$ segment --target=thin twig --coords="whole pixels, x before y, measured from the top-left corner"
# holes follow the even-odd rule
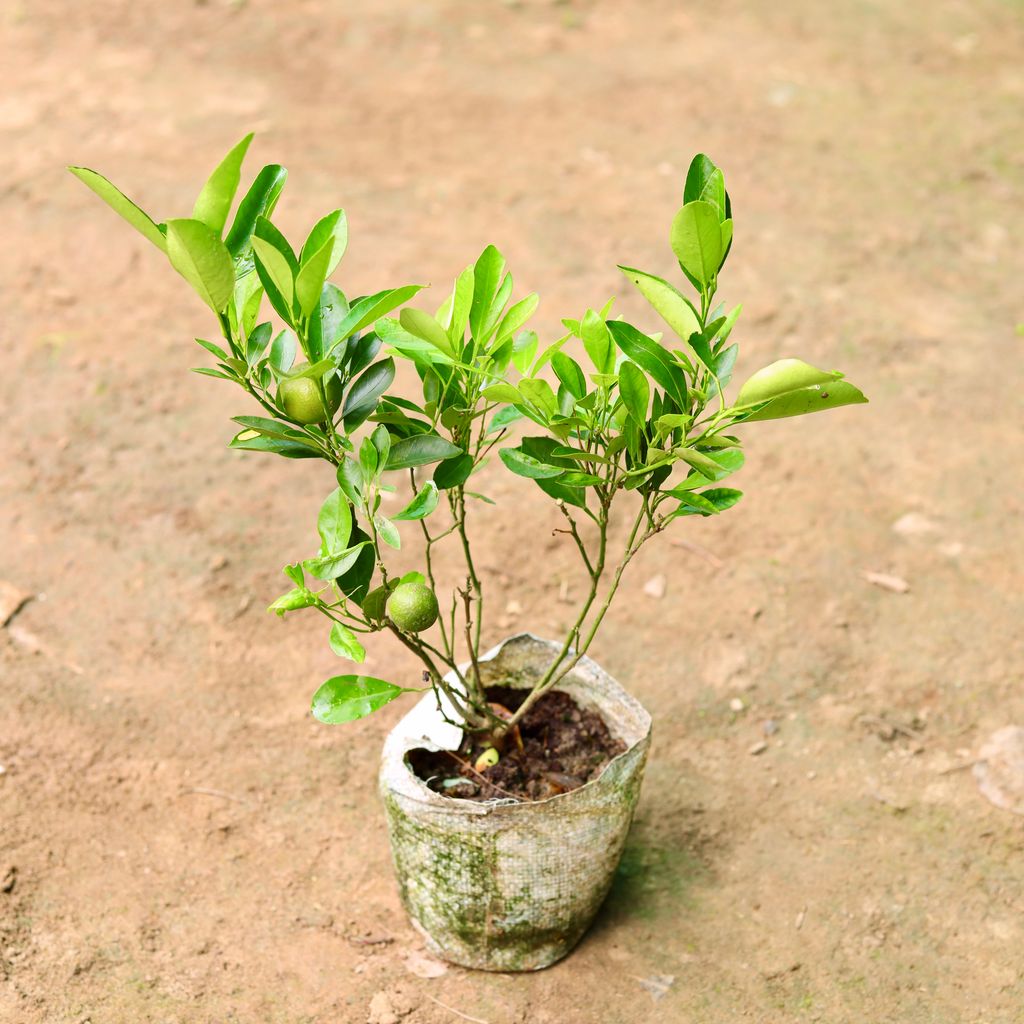
[[[469,762],[460,758],[452,751],[445,750],[444,753],[470,772],[486,785],[500,793],[521,803],[521,798],[497,785],[478,772]]]
[[[423,993],[429,999],[437,1005],[447,1010],[464,1020],[472,1022],[475,1024],[489,1024],[489,1022],[482,1019],[464,1013],[435,998],[428,993]]]
[[[217,789],[202,787],[191,787],[183,791],[183,795],[196,794],[212,796],[221,798],[240,803],[247,806],[252,806],[252,802],[246,799],[230,793]]]

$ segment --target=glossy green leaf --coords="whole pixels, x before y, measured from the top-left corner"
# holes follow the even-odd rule
[[[609,374],[614,373],[615,357],[615,348],[605,320],[593,310],[588,309],[580,325],[580,331],[585,350],[598,373]]]
[[[205,224],[196,220],[178,219],[169,221],[167,225],[167,253],[172,265],[188,282],[208,306],[216,313],[224,313],[232,297],[235,283],[234,264],[228,251],[218,236]]]
[[[217,358],[223,361],[229,358],[228,354],[219,346],[203,339],[195,338],[196,343],[209,352]]]
[[[405,302],[422,289],[421,285],[410,285],[397,288],[387,289],[361,299],[354,303],[337,329],[337,337],[332,345],[325,349],[328,353],[340,342],[371,324]]]
[[[362,469],[364,479],[371,482],[377,477],[378,461],[377,449],[372,440],[368,437],[364,437],[359,448],[359,462]]]
[[[395,366],[393,358],[389,357],[372,365],[354,382],[346,396],[343,411],[343,420],[346,432],[351,433],[372,414],[381,396],[391,384],[395,375]]]
[[[204,185],[194,205],[193,218],[204,223],[219,236],[222,234],[232,202],[239,186],[241,166],[253,137],[251,132],[243,138],[225,157],[212,173]]]
[[[403,693],[403,689],[393,684],[376,678],[360,675],[334,676],[325,681],[315,693],[312,703],[312,714],[319,721],[326,724],[341,724],[362,718],[379,709]]]
[[[294,297],[295,284],[292,269],[286,256],[270,242],[254,234],[251,240],[254,253],[257,271],[271,301],[280,314],[290,320]]]
[[[538,337],[535,331],[527,330],[517,335],[514,342],[512,356],[512,363],[520,373],[525,375],[528,371],[533,360],[538,346]]]
[[[456,280],[452,295],[448,320],[446,327],[448,337],[454,351],[460,350],[468,323],[473,300],[475,275],[473,267],[467,267],[459,275]]]
[[[85,167],[69,166],[68,170],[87,186],[128,223],[163,252],[167,252],[167,241],[159,226],[140,208],[128,198],[101,174]]]
[[[376,566],[376,556],[367,534],[355,525],[350,540],[352,545],[362,545],[354,563],[344,572],[335,577],[334,584],[348,597],[361,604],[369,590]]]
[[[723,240],[724,230],[715,207],[705,201],[696,201],[685,204],[676,215],[672,223],[670,235],[670,244],[681,266],[699,282],[706,285],[715,277],[723,260],[727,243]]]
[[[330,580],[342,575],[354,565],[367,541],[362,541],[339,551],[330,552],[316,558],[303,561],[302,565],[311,575],[320,580]]]
[[[710,481],[718,480],[721,467],[715,459],[708,455],[691,448],[683,448],[675,453],[680,460],[685,462]]]
[[[267,437],[252,429],[247,428],[234,437],[229,443],[229,447],[235,450],[267,452],[295,459],[321,457],[321,453],[312,442],[305,442],[297,440]]]
[[[770,420],[808,414],[854,404],[864,404],[869,401],[857,387],[843,380],[835,380],[828,384],[824,384],[789,392],[768,402],[766,406],[746,418],[745,422]]]
[[[433,475],[433,481],[440,490],[447,490],[464,484],[471,474],[474,467],[474,458],[468,453],[461,453],[441,462],[436,468]]]
[[[491,311],[491,306],[504,274],[505,260],[495,246],[488,245],[474,264],[474,290],[469,316],[470,329],[474,338],[482,341],[486,321]]]
[[[550,384],[541,378],[525,378],[519,382],[518,389],[531,406],[540,412],[545,419],[548,419],[557,412],[557,401]]]
[[[302,609],[316,604],[316,596],[302,585],[278,597],[268,608],[268,611],[276,613],[279,617],[283,617],[287,612]]]
[[[361,664],[365,659],[366,651],[352,630],[340,623],[334,622],[329,635],[329,644],[333,652],[339,656]]]
[[[320,219],[313,227],[302,248],[299,258],[299,263],[304,266],[329,241],[332,245],[324,277],[330,276],[339,264],[346,251],[348,242],[348,231],[347,218],[344,210],[338,208]]]
[[[623,321],[609,321],[606,326],[615,343],[627,357],[637,364],[660,386],[664,389],[680,408],[686,408],[686,378],[682,370],[674,361],[669,353],[656,342],[639,331],[631,325]]]
[[[531,293],[510,308],[501,321],[495,333],[495,343],[499,344],[505,339],[514,336],[532,316],[536,310],[539,303],[539,296],[535,293]]]
[[[820,384],[830,383],[843,375],[834,371],[822,371],[798,359],[786,358],[775,362],[757,371],[742,385],[735,403],[736,407],[744,407],[772,399],[787,393]]]
[[[516,387],[506,382],[499,382],[485,387],[482,392],[483,397],[492,402],[497,402],[510,403],[514,404],[522,401],[522,396]]]
[[[650,399],[650,388],[645,374],[632,362],[624,361],[619,368],[619,391],[628,412],[642,430],[646,423],[648,406]]]
[[[295,297],[302,315],[308,317],[318,308],[333,252],[334,241],[328,238],[318,251],[302,264],[295,279]]]
[[[701,332],[699,316],[692,303],[681,294],[673,285],[659,277],[630,267],[620,266],[622,272],[632,282],[678,337],[687,342],[692,334]]]
[[[388,471],[404,469],[438,462],[461,453],[461,449],[445,439],[435,434],[420,434],[397,441],[392,445],[386,467]]]
[[[560,351],[553,354],[551,360],[552,367],[557,377],[570,394],[577,400],[583,399],[587,393],[586,379],[580,366],[570,357]]]
[[[440,323],[426,312],[406,306],[400,313],[399,322],[404,329],[411,334],[433,345],[442,352],[452,358],[456,355],[447,333]]]
[[[291,330],[282,330],[274,340],[271,346],[269,359],[271,366],[282,373],[287,373],[294,363],[297,350],[297,338]]]
[[[392,518],[396,521],[419,520],[431,514],[437,507],[439,500],[438,488],[432,479],[423,484],[418,492],[404,509]]]
[[[238,258],[248,250],[257,219],[271,215],[287,179],[287,171],[279,165],[271,164],[262,168],[240,203],[225,241],[226,246],[233,257]]]
[[[724,178],[720,169],[705,154],[697,154],[689,166],[685,182],[683,200],[684,204],[696,201],[706,202],[715,208],[720,221],[727,220],[728,214]]]
[[[510,471],[519,476],[534,480],[558,477],[564,473],[564,469],[548,465],[516,448],[504,448],[499,450],[500,459]]]
[[[349,500],[340,488],[336,488],[327,497],[319,510],[317,526],[322,543],[322,549],[324,553],[344,550],[350,539],[352,528],[352,513]]]

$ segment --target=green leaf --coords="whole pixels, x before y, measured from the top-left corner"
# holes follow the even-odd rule
[[[854,404],[864,404],[869,401],[857,387],[843,380],[836,380],[829,384],[824,384],[789,392],[772,400],[763,408],[746,417],[745,422],[770,420],[808,414]]]
[[[305,265],[328,242],[332,243],[325,278],[330,276],[339,264],[347,248],[348,238],[347,218],[344,210],[338,208],[320,219],[313,227],[302,248],[299,259],[300,265]]]
[[[603,317],[591,309],[588,309],[580,325],[580,332],[584,347],[597,372],[603,374],[610,374],[614,372],[615,360],[615,347],[609,334],[608,327]]]
[[[525,378],[519,382],[519,391],[534,408],[540,412],[546,421],[557,412],[557,399],[549,383],[541,378]]]
[[[617,345],[627,357],[638,365],[682,408],[686,408],[686,381],[685,374],[675,363],[669,353],[657,343],[624,321],[609,321],[607,325],[608,330]]]
[[[734,506],[741,499],[743,492],[729,488],[714,488],[700,492],[700,496],[712,503],[719,512],[723,511]]]
[[[447,335],[454,351],[460,350],[464,337],[469,318],[474,292],[474,281],[475,277],[473,267],[467,267],[457,277],[451,299],[450,312],[450,318],[447,325]]]
[[[373,429],[370,439],[377,454],[377,460],[378,466],[382,468],[386,463],[390,449],[391,443],[391,438],[387,427],[382,424]]]
[[[332,257],[334,243],[333,239],[327,239],[318,251],[314,254],[302,265],[295,279],[295,295],[302,315],[308,317],[318,308],[322,291]]]
[[[711,205],[716,209],[720,222],[728,218],[727,201],[723,173],[705,154],[697,154],[692,160],[686,177],[683,200],[684,204],[696,201],[702,201]]]
[[[352,514],[349,500],[339,487],[332,491],[323,503],[319,511],[317,526],[322,543],[322,553],[344,550],[350,539],[352,527]]]
[[[300,586],[279,597],[268,607],[268,611],[276,613],[279,617],[283,617],[286,612],[309,607],[316,603],[316,596],[304,587]]]
[[[741,387],[735,403],[736,407],[745,407],[775,398],[786,393],[821,384],[829,383],[840,378],[842,374],[835,371],[822,371],[798,359],[786,358],[775,362],[754,373]]]
[[[196,343],[220,360],[223,361],[229,358],[228,354],[219,346],[211,342],[201,339],[195,338]]]
[[[647,411],[650,399],[650,388],[645,374],[634,364],[628,361],[624,361],[619,368],[619,391],[628,412],[643,431],[647,417]]]
[[[519,391],[512,385],[506,382],[497,382],[486,387],[482,390],[482,394],[489,402],[499,402],[515,404],[522,401],[522,397]]]
[[[347,596],[361,605],[369,589],[376,565],[375,553],[367,535],[358,526],[354,526],[351,539],[352,544],[361,544],[361,550],[352,566],[336,577],[333,583]]]
[[[372,482],[377,477],[378,460],[377,449],[373,442],[369,437],[364,437],[360,445],[359,452],[359,461],[362,471],[364,479]]]
[[[385,469],[389,471],[409,468],[434,463],[461,453],[462,449],[436,434],[418,434],[393,443]]]
[[[206,224],[218,237],[222,234],[232,202],[239,186],[241,166],[253,137],[251,132],[243,138],[226,156],[208,178],[195,203],[193,211],[193,218]]]
[[[499,450],[500,459],[510,471],[519,476],[535,480],[552,478],[560,476],[564,473],[564,469],[548,465],[516,448],[504,448]]]
[[[373,521],[378,537],[391,547],[397,550],[401,548],[401,541],[399,531],[392,521],[383,515],[377,514],[373,516]]]
[[[233,422],[268,437],[297,441],[304,444],[312,446],[312,442],[303,432],[288,424],[271,418],[260,416],[243,415],[232,418]]]
[[[431,514],[437,507],[439,500],[438,486],[432,480],[428,480],[403,510],[392,518],[396,521],[419,520]]]
[[[389,357],[369,367],[352,385],[345,399],[343,411],[343,420],[346,432],[351,433],[372,414],[381,396],[391,384],[395,375],[395,366],[393,358]]]
[[[553,354],[551,360],[552,367],[556,375],[563,385],[576,400],[580,400],[585,397],[587,390],[585,377],[581,368],[572,358],[559,351]]]
[[[527,373],[532,362],[538,346],[538,337],[535,331],[529,330],[520,333],[515,339],[512,354],[512,363],[522,375]]]
[[[539,297],[536,293],[532,293],[511,307],[503,318],[495,334],[495,344],[499,344],[505,339],[514,335],[530,318],[536,310],[539,303]]]
[[[293,365],[297,349],[297,338],[291,330],[282,330],[277,336],[271,346],[269,360],[272,367],[282,373],[287,373]]]
[[[273,211],[287,178],[287,171],[279,165],[271,164],[262,168],[240,203],[233,222],[224,242],[233,257],[238,258],[248,250],[257,219],[262,216],[269,217]]]
[[[474,291],[469,316],[470,329],[474,338],[482,342],[484,338],[486,320],[490,314],[493,300],[501,282],[505,267],[505,260],[499,251],[492,245],[488,245],[476,262],[474,269]]]
[[[401,687],[376,678],[360,675],[334,676],[325,681],[315,693],[312,703],[312,715],[323,724],[341,724],[362,718],[379,709],[405,692]]]
[[[362,550],[369,542],[363,541],[342,550],[325,554],[316,558],[302,561],[302,565],[311,575],[320,580],[329,580],[341,576],[355,564]]]
[[[361,299],[353,304],[337,329],[337,337],[331,345],[326,347],[327,354],[341,342],[380,318],[415,295],[423,286],[409,285],[397,288],[387,289]]]
[[[304,458],[321,458],[321,453],[311,441],[302,441],[291,439],[283,439],[264,436],[252,429],[247,428],[234,437],[229,443],[228,447],[235,450],[256,451],[266,452],[297,459]]]
[[[257,272],[268,296],[278,313],[290,322],[292,318],[292,311],[295,284],[292,269],[286,256],[270,242],[254,234],[251,240],[254,253]]]
[[[708,453],[700,453],[710,460],[711,465],[705,464],[680,484],[668,492],[679,496],[678,492],[691,491],[721,480],[742,468],[746,459],[742,452],[737,449],[727,449]]]
[[[336,655],[361,664],[365,659],[366,651],[352,630],[340,623],[334,622],[329,635],[329,643],[332,650]]]
[[[684,205],[676,215],[672,223],[670,235],[670,244],[683,269],[705,287],[715,277],[723,260],[727,244],[724,238],[724,227],[719,218],[717,209],[709,203],[695,200]]]
[[[701,328],[699,317],[692,303],[681,294],[673,285],[659,277],[630,267],[620,266],[618,267],[637,288],[678,337],[687,342],[692,334],[700,332]]]
[[[691,448],[683,448],[675,453],[678,458],[685,462],[710,481],[718,479],[721,468],[717,461],[706,454]],[[723,472],[722,476],[728,474]]]
[[[435,319],[426,312],[406,306],[400,313],[399,322],[404,329],[411,334],[433,345],[442,352],[450,357],[454,357],[455,353],[446,331]]]
[[[128,223],[163,252],[167,252],[167,240],[157,224],[140,208],[123,194],[108,180],[100,174],[88,168],[70,165],[67,169],[87,186]]]
[[[441,462],[434,471],[433,480],[439,490],[445,490],[462,485],[471,475],[474,465],[473,456],[467,453],[461,453]]]
[[[172,265],[189,283],[206,304],[218,314],[225,311],[233,295],[235,279],[233,262],[226,248],[217,235],[205,224],[196,220],[178,219],[169,221],[167,225],[167,253]]]

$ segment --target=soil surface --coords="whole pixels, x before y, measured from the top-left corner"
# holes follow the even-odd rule
[[[541,800],[573,790],[597,777],[610,760],[625,750],[625,744],[612,736],[602,717],[591,709],[581,708],[569,694],[555,690],[539,698],[509,735],[506,748],[495,765],[476,767],[485,748],[468,734],[457,752],[445,751],[411,750],[407,758],[410,768],[435,791],[451,797],[479,801],[514,798],[532,801]],[[511,712],[519,709],[527,691],[508,688],[492,688],[487,691],[489,699]]]
[[[1024,721],[1022,370],[1024,15],[1019,0],[507,2],[205,0],[201,2],[10,0],[0,5],[1,345],[0,578],[33,597],[0,631],[0,1016],[4,1024],[454,1024],[467,1017],[494,1024],[778,1023],[1019,1024],[1024,1003],[1024,819],[983,800],[969,766],[992,732]],[[413,281],[434,283],[433,301],[489,241],[506,252],[520,294],[539,289],[542,338],[614,293],[623,314],[657,328],[615,264],[673,272],[667,236],[690,155],[703,149],[725,168],[737,222],[721,298],[741,303],[739,376],[787,354],[846,371],[872,403],[808,419],[750,425],[738,507],[710,520],[683,520],[636,557],[591,654],[651,710],[656,725],[644,790],[619,877],[598,922],[569,960],[535,976],[485,976],[434,963],[400,910],[374,777],[383,737],[410,704],[400,699],[362,723],[324,728],[309,717],[312,691],[341,668],[318,616],[265,614],[287,584],[279,566],[316,553],[315,512],[333,482],[328,467],[229,452],[230,416],[255,412],[228,384],[186,372],[206,361],[191,337],[210,337],[210,314],[153,250],[62,169],[69,162],[98,167],[159,217],[188,215],[200,184],[231,143],[256,128],[250,168],[279,158],[292,174],[275,219],[296,236],[338,204],[350,211],[351,247],[336,280],[352,295]],[[540,490],[493,464],[474,486],[499,504],[479,506],[471,526],[489,606],[488,643],[523,629],[563,638],[584,582],[560,516]],[[419,668],[396,641],[374,642],[364,671],[415,687]],[[456,551],[440,550],[438,568],[458,584]],[[419,569],[411,540],[400,559]]]

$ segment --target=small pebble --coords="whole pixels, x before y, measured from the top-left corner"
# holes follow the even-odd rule
[[[759,741],[748,747],[748,754],[755,756],[760,755],[768,749],[768,744],[764,741]]]
[[[778,732],[780,727],[777,721],[773,719],[768,719],[763,721],[762,726],[762,730],[765,736],[770,736],[774,735]]]
[[[729,707],[732,712],[742,712],[745,706],[743,700],[737,697],[733,697],[729,702]]]
[[[664,574],[658,574],[647,581],[643,587],[643,591],[646,596],[656,599],[660,599],[664,597],[667,589],[667,580]]]
[[[813,770],[807,772],[806,776],[808,780],[814,780],[816,777],[816,772]]]

